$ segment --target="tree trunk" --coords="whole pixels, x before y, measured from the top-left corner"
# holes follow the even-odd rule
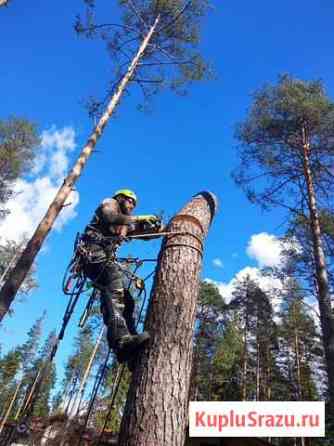
[[[9,417],[16,399],[21,386],[23,381],[23,379],[21,379],[18,383],[7,410],[2,420],[0,427],[0,433],[1,433]]]
[[[295,361],[296,366],[297,386],[297,398],[300,402],[302,399],[302,393],[301,372],[300,354],[299,345],[299,338],[297,326],[296,311],[295,302],[293,305],[294,331],[294,339]]]
[[[304,172],[307,188],[308,203],[310,215],[313,244],[313,255],[315,260],[319,307],[323,341],[327,366],[329,394],[331,413],[334,418],[334,317],[332,312],[327,270],[324,252],[322,244],[320,224],[319,219],[314,188],[313,183],[313,179],[309,161],[310,149],[309,141],[305,129],[303,129],[303,143],[304,141],[303,154]]]
[[[164,240],[160,253],[145,326],[151,336],[149,345],[140,357],[132,378],[121,426],[119,446],[157,445],[162,446],[184,446],[188,421],[188,400],[192,362],[193,338],[197,299],[199,290],[199,277],[202,259],[202,240],[206,235],[217,206],[216,196],[206,192],[202,192],[193,198],[170,222],[169,230],[181,234],[167,236]]]
[[[260,354],[260,346],[259,325],[259,312],[257,307],[256,330],[256,401],[260,401],[261,385],[261,373]]]
[[[248,315],[247,313],[246,318],[244,330],[244,343],[242,365],[242,386],[241,393],[242,401],[246,401],[247,399],[247,379],[248,359],[247,336],[248,332]],[[246,312],[248,312],[248,310],[246,307]]]
[[[0,322],[8,310],[15,296],[32,265],[34,260],[60,212],[64,206],[66,200],[70,195],[76,182],[80,176],[83,169],[106,125],[112,115],[136,69],[139,62],[143,56],[148,45],[160,20],[160,16],[158,16],[143,41],[136,55],[129,66],[127,72],[122,79],[119,84],[116,92],[111,99],[106,110],[91,134],[79,157],[70,173],[65,179],[63,184],[59,189],[47,212],[41,221],[32,237],[27,244],[16,265],[10,273],[5,283],[0,292]]]
[[[257,357],[256,376],[256,401],[260,401],[260,375],[261,371],[260,364],[260,346],[258,341],[257,343]]]
[[[302,402],[303,395],[301,377],[301,362],[300,358],[299,339],[298,331],[297,327],[296,308],[296,303],[294,303],[293,306],[294,328],[294,338],[295,358],[296,364],[297,386],[297,399]],[[305,446],[305,441],[303,437],[301,437],[300,440],[300,444],[301,446]]]
[[[104,326],[103,326],[98,337],[94,348],[92,352],[83,377],[81,381],[79,389],[76,395],[69,414],[69,420],[74,417],[78,417],[80,412],[80,408],[87,381],[97,352],[101,342],[104,332]]]
[[[272,353],[270,347],[267,347],[267,357],[266,376],[266,391],[265,396],[266,394],[266,400],[271,400],[272,394]]]

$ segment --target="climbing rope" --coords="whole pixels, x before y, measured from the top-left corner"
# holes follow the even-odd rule
[[[108,412],[102,429],[98,441],[97,446],[100,444],[103,439],[104,433],[108,422],[111,416],[114,406],[122,377],[125,369],[125,365],[119,365],[112,384],[111,399]],[[141,307],[138,316],[136,324],[136,329],[140,323],[142,314],[144,310],[146,304],[147,298],[147,293],[146,286],[144,286],[142,291],[140,291],[140,295],[143,291],[143,298]],[[154,273],[155,269],[143,279],[144,284]],[[151,262],[157,259],[144,259]],[[80,446],[80,444],[77,445]]]
[[[145,262],[156,262],[158,259],[150,259],[152,258],[142,259],[129,257],[127,258],[118,258],[117,262],[123,272],[130,280],[127,289],[129,290],[134,282],[140,282],[139,293],[137,299],[143,294],[142,304],[138,314],[136,325],[136,329],[140,323],[142,314],[146,305],[147,297],[147,292],[145,284],[148,279],[154,274],[155,269],[141,280],[137,275],[138,270]],[[97,395],[107,369],[108,369],[108,362],[111,351],[109,350],[106,359],[101,370],[97,375],[93,387],[89,404],[84,423],[81,427],[80,431],[80,435],[77,446],[81,445],[84,433],[90,418]],[[116,399],[119,387],[125,368],[125,364],[118,365],[118,367],[112,383],[111,400],[108,413],[99,437],[98,443],[99,445],[112,412],[114,403]],[[124,264],[130,265],[134,265],[134,270],[130,271]]]
[[[97,446],[101,445],[100,444],[103,440],[103,438],[107,424],[111,416],[118,391],[123,375],[125,369],[125,365],[118,366],[115,378],[113,382],[111,396],[111,400],[106,418],[105,419],[103,427],[101,431],[98,439]]]
[[[158,234],[162,236],[168,236],[164,249],[174,246],[182,246],[189,247],[196,250],[202,257],[203,249],[203,243],[201,238],[194,234],[187,232],[175,232],[168,231]],[[130,280],[128,290],[133,282],[138,282],[137,270],[146,262],[157,262],[157,259],[122,258],[117,258],[116,261],[122,271]],[[106,427],[114,409],[114,406],[121,381],[125,368],[125,364],[118,366],[112,385],[111,398],[108,412],[102,429],[98,441],[97,445],[99,445],[103,439]],[[89,407],[87,412],[86,417],[77,446],[81,446],[82,437],[88,423],[92,408],[106,369],[106,367],[103,367],[103,371],[93,391]],[[139,287],[140,291],[138,297],[143,293],[144,294],[141,307],[137,319],[136,328],[139,324],[146,304],[147,294],[145,283],[155,272],[155,267],[154,270],[143,279],[141,279],[143,286]],[[170,238],[182,235],[186,235],[191,236],[199,242],[200,248],[188,244],[174,243],[170,243]],[[157,236],[156,232],[151,234],[147,234],[130,236],[126,237],[130,239],[153,238]],[[134,271],[128,271],[130,270],[122,265],[125,264],[134,264],[135,266]],[[108,358],[109,358],[110,351],[109,349]]]
[[[104,363],[97,374],[95,379],[91,396],[89,404],[84,423],[81,427],[80,432],[79,440],[78,441],[77,446],[80,446],[82,441],[83,436],[89,420],[91,413],[93,409],[94,405],[99,389],[104,377],[105,373],[108,368],[108,362],[110,357],[111,351],[109,348],[105,361],[104,362]]]
[[[125,368],[125,364],[121,364],[123,365],[118,365],[118,367],[112,383],[111,400],[108,413],[105,420],[104,425],[102,429],[99,437],[98,444],[102,441],[103,436],[108,422],[113,410],[114,403],[116,399],[119,387]],[[95,382],[88,410],[86,416],[84,424],[82,428],[79,440],[77,446],[80,446],[84,432],[87,426],[92,410],[98,391],[104,377],[104,375],[107,369],[107,364],[110,353],[110,349],[107,356],[107,357],[97,382]],[[146,287],[144,287],[139,294],[144,293],[143,300],[137,319],[136,328],[139,325],[141,318],[142,313],[146,303],[147,295]],[[146,281],[154,272],[151,273],[142,280]],[[147,260],[152,261],[152,258]]]
[[[59,343],[64,337],[65,331],[80,297],[84,293],[88,291],[91,287],[83,271],[82,264],[82,254],[78,255],[79,249],[82,248],[82,238],[78,233],[74,245],[73,255],[65,272],[62,285],[64,294],[70,296],[70,298],[64,314],[61,328],[49,357],[44,366],[37,374],[19,420],[9,435],[1,445],[7,446],[12,439],[16,430],[22,423],[22,419],[28,420],[28,416],[32,413],[33,407],[38,395],[41,384],[44,379],[47,365],[52,362],[58,349]],[[143,279],[139,278],[136,271],[146,262],[157,262],[157,259],[121,258],[115,258],[111,259],[106,259],[116,262],[122,271],[129,279],[129,283],[128,290],[133,283],[139,291],[137,298],[143,293],[143,299],[141,308],[137,319],[136,328],[139,324],[146,304],[147,294],[145,283],[154,273],[155,269]],[[203,240],[198,236],[189,232],[178,232],[166,231],[164,232],[129,236],[123,239],[128,242],[133,239],[154,238],[161,236],[167,237],[164,249],[180,246],[188,247],[195,250],[202,256],[203,254]],[[107,364],[110,356],[110,349],[103,366],[95,381],[89,406],[79,440],[78,446],[80,446],[84,430],[86,429],[97,394],[108,366]],[[111,401],[110,406],[102,431],[101,431],[98,445],[102,440],[106,426],[112,413],[125,366],[123,365],[118,367],[112,386]],[[79,327],[82,328],[87,320],[92,309],[94,302],[99,296],[100,292],[93,282],[92,283],[94,288],[88,300],[79,322]],[[181,243],[169,243],[174,236],[187,235],[193,237],[199,244],[200,248],[189,244]],[[105,242],[115,243],[115,237],[105,237]],[[135,265],[134,271],[130,271],[128,267],[131,263]]]

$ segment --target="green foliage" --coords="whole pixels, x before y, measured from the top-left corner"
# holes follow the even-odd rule
[[[35,125],[26,120],[12,117],[5,121],[0,121],[0,207],[0,217],[5,214],[4,204],[13,194],[12,186],[14,182],[31,168],[32,163],[36,153],[36,150],[40,142]]]
[[[257,283],[248,276],[237,283],[229,307],[232,312],[233,317],[237,318],[240,334],[242,337],[242,346],[240,360],[240,368],[243,371],[240,380],[241,394],[243,398],[250,399],[257,399],[266,400],[271,399],[272,389],[272,383],[271,376],[275,367],[275,352],[277,349],[277,333],[276,325],[273,320],[273,309],[270,301],[268,297],[260,288]]]
[[[62,404],[64,400],[63,390],[59,390],[52,398],[51,405],[51,414],[58,414],[62,412],[61,407]]]
[[[93,333],[90,327],[87,326],[80,330],[79,335],[75,339],[75,353],[71,356],[70,361],[71,366],[75,371],[77,378],[81,380],[88,363],[94,347]]]
[[[22,385],[18,394],[16,402],[13,408],[13,413],[15,412],[24,399],[36,375],[36,363],[38,356],[38,351],[42,329],[42,324],[45,317],[45,313],[38,319],[37,319],[27,334],[27,339],[25,343],[8,352],[0,361],[0,407],[4,408],[13,394],[18,381],[19,373],[21,370],[22,374]]]
[[[294,217],[291,222],[287,232],[287,237],[293,237],[299,244],[301,248],[298,252],[286,252],[289,255],[290,261],[285,270],[290,275],[307,280],[311,289],[314,289],[314,269],[313,246],[313,240],[310,219],[303,215]],[[319,219],[324,251],[327,261],[327,269],[330,287],[334,291],[334,211],[329,209],[319,209]]]
[[[217,348],[213,356],[212,365],[212,389],[211,396],[212,400],[216,400],[220,401],[225,400],[241,400],[241,376],[240,359],[242,355],[243,344],[242,339],[242,333],[238,318],[233,318],[227,324],[223,335],[218,341]]]
[[[240,143],[240,165],[232,174],[237,184],[243,188],[251,201],[260,204],[265,208],[280,205],[286,206],[294,213],[304,211],[307,204],[306,189],[304,180],[303,151],[306,136],[310,144],[310,166],[318,199],[327,201],[333,192],[333,173],[331,169],[333,161],[334,147],[334,105],[327,95],[321,81],[312,81],[308,82],[295,79],[287,75],[282,75],[279,79],[277,85],[267,85],[255,92],[252,105],[247,118],[237,127],[236,136]]]
[[[105,41],[113,63],[114,82],[108,94],[113,93],[120,79],[127,69],[149,29],[159,16],[158,26],[149,44],[132,80],[139,86],[144,96],[145,106],[150,97],[165,88],[169,88],[178,93],[184,94],[188,84],[211,77],[211,70],[202,58],[199,51],[201,21],[208,11],[208,0],[183,1],[179,0],[120,0],[119,4],[122,20],[118,23],[97,23],[96,18],[97,13],[95,3],[91,1],[85,1],[87,7],[86,18],[83,20],[78,16],[75,28],[78,33],[88,38],[100,38]],[[101,104],[94,99],[91,104],[91,112],[96,112]]]
[[[21,363],[21,354],[18,348],[9,351],[0,361],[0,383],[1,393],[3,394],[4,391],[14,378],[19,370]]]
[[[86,369],[95,344],[94,339],[94,332],[93,328],[90,324],[86,324],[84,328],[80,330],[74,341],[74,352],[69,356],[65,365],[65,375],[62,384],[64,403],[68,404],[69,401],[64,401],[72,397],[78,390]]]
[[[111,414],[109,419],[106,425],[106,429],[113,432],[119,432],[121,422],[131,378],[131,374],[125,366],[119,385]],[[120,366],[114,362],[110,370],[107,374],[106,379],[104,383],[103,390],[106,394],[101,399],[99,406],[96,411],[95,418],[96,427],[101,429],[104,425],[105,419],[109,411],[113,395],[113,390],[115,387],[115,380],[119,372]]]
[[[45,311],[42,316],[36,320],[27,334],[27,341],[19,347],[19,350],[21,355],[21,359],[23,367],[23,371],[25,372],[33,367],[33,363],[36,357],[37,352],[39,347],[40,338],[42,334],[42,325],[46,315]]]
[[[31,401],[30,411],[33,416],[48,416],[50,412],[50,395],[56,381],[56,365],[49,362],[50,355],[56,339],[56,334],[53,330],[48,336],[32,361],[30,369],[27,369],[24,376],[24,382],[26,382],[25,391],[26,396],[30,391],[37,376],[38,377],[33,395]]]
[[[225,305],[223,299],[215,285],[206,282],[202,282],[200,288],[197,310],[194,344],[193,363],[193,381],[192,385],[194,389],[194,397],[198,400],[208,400],[210,395],[213,382],[211,373],[212,363],[219,339],[222,333],[224,321],[222,315],[223,310]]]
[[[289,381],[291,394],[289,399],[318,400],[320,387],[317,389],[314,379],[313,370],[315,369],[319,372],[324,369],[324,363],[323,352],[319,336],[313,319],[308,313],[308,309],[304,304],[302,292],[297,282],[291,280],[288,286],[289,290],[281,310],[281,323],[279,329],[280,340],[282,348],[285,352],[285,360],[281,365],[281,369],[285,371],[286,377]],[[318,385],[322,382],[319,375],[317,378]],[[298,376],[298,364],[300,369],[300,376]]]
[[[6,279],[13,268],[17,260],[23,249],[24,242],[19,244],[13,241],[7,241],[3,244],[0,243],[0,285],[5,283]],[[20,288],[19,292],[22,294],[26,294],[38,286],[35,275],[35,267],[33,267],[28,273],[25,279]]]

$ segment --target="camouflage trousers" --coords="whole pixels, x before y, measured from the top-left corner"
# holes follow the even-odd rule
[[[107,335],[108,341],[110,348],[115,349],[118,340],[124,336],[131,334],[137,334],[135,326],[134,313],[135,303],[133,298],[128,290],[124,289],[123,280],[123,274],[119,265],[115,262],[110,262],[91,263],[86,263],[84,270],[87,276],[100,291],[101,295],[101,310],[104,322],[108,328]]]

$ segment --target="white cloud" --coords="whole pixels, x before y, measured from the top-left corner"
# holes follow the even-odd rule
[[[54,125],[48,130],[44,130],[41,135],[41,146],[39,154],[35,160],[32,172],[33,176],[39,174],[46,168],[48,168],[48,176],[49,176],[57,181],[60,177],[64,177],[68,169],[69,159],[68,154],[74,150],[76,146],[75,141],[75,132],[73,128],[69,127],[65,127],[58,131]]]
[[[223,263],[221,259],[219,258],[214,258],[212,262],[215,267],[219,268],[223,268]]]
[[[234,276],[231,281],[227,282],[220,282],[214,281],[210,279],[205,279],[207,282],[215,284],[226,303],[230,302],[233,296],[233,292],[235,289],[237,284],[240,280],[245,279],[248,275],[250,279],[251,279],[257,282],[258,286],[265,292],[267,293],[271,299],[272,305],[277,310],[281,302],[280,292],[283,287],[282,281],[270,275],[263,275],[259,269],[254,267],[245,267]]]
[[[253,258],[257,261],[260,268],[267,267],[277,267],[281,266],[284,262],[284,256],[282,252],[286,248],[295,249],[297,252],[301,249],[296,240],[291,239],[283,241],[273,235],[264,232],[252,235],[247,247],[246,251],[249,257]]]
[[[247,247],[246,251],[249,257],[254,258],[258,263],[260,268],[266,266],[272,267],[281,265],[281,254],[282,248],[279,240],[273,235],[264,232],[262,233],[252,235]]]
[[[76,147],[75,140],[75,132],[72,128],[68,127],[58,130],[54,127],[50,129],[42,132],[40,152],[36,160],[29,179],[20,179],[15,183],[14,188],[15,196],[6,205],[10,213],[5,219],[0,222],[0,233],[2,239],[19,241],[26,236],[30,237],[41,219],[47,210],[67,172],[69,164],[69,154]],[[72,203],[65,207],[56,221],[55,228],[59,230],[71,219],[75,217],[76,213],[75,209],[79,201],[79,194],[73,191],[66,203]]]

